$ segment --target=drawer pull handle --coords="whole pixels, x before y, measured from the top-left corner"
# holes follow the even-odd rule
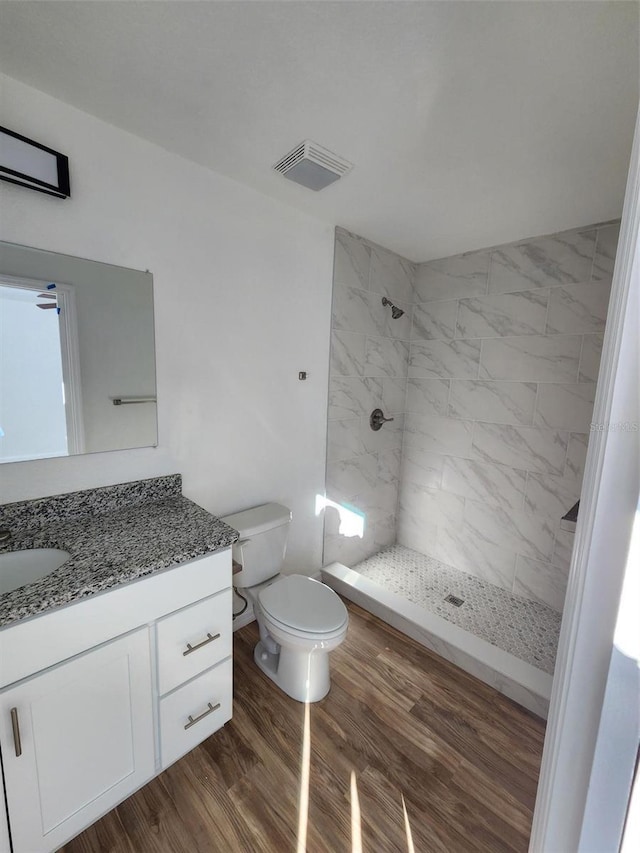
[[[15,707],[10,710],[12,726],[15,751],[16,757],[20,757],[22,753],[21,741],[19,724],[18,711]]]
[[[207,638],[198,644],[194,646],[187,642],[187,649],[183,652],[183,656],[186,656],[194,652],[203,647],[216,640],[220,637],[220,633],[211,636],[211,633],[207,633]]]
[[[194,718],[190,715],[187,716],[189,721],[184,727],[185,731],[221,707],[219,702],[215,706],[208,702],[208,709],[198,716]]]

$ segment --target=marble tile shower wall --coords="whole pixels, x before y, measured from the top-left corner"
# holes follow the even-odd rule
[[[605,224],[429,262],[417,266],[410,336],[404,442],[397,526],[397,542],[526,597],[562,609],[574,533],[561,529],[560,518],[580,496],[580,492],[618,235],[618,224]],[[351,297],[344,297],[337,304],[346,313]]]
[[[411,320],[416,266],[403,258],[341,229],[337,229],[335,247],[326,485],[327,497],[336,502],[354,507],[366,516],[365,537],[347,537],[339,534],[337,513],[329,509],[325,514],[325,563],[337,561],[352,565],[396,541],[397,509],[399,492],[407,376],[410,351]],[[381,408],[386,416],[395,418],[376,433],[369,428],[369,416],[374,408]],[[390,308],[381,304],[384,295],[405,312],[403,316],[393,319]]]

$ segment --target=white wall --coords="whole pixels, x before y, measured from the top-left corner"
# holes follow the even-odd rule
[[[0,230],[4,240],[151,271],[154,276],[158,386],[159,447],[8,465],[0,467],[0,503],[173,472],[183,473],[185,494],[219,515],[271,499],[292,507],[294,515],[288,558],[289,567],[316,568],[321,562],[322,521],[314,516],[315,493],[324,491],[325,443],[333,242],[332,228],[258,193],[104,123],[12,79],[1,76],[4,125],[70,156],[72,199],[61,200],[3,183],[0,192]],[[298,370],[308,370],[308,381],[298,381]]]

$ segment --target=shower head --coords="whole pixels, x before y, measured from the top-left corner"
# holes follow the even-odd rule
[[[386,307],[389,306],[392,310],[392,318],[397,319],[401,317],[405,312],[401,309],[396,306],[386,297],[382,297],[382,305]]]

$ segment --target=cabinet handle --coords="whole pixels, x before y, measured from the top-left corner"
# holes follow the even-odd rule
[[[22,753],[21,739],[20,734],[18,714],[18,710],[15,707],[10,710],[11,718],[15,751],[16,757],[20,757]]]
[[[185,731],[221,707],[219,702],[214,706],[208,701],[208,709],[198,716],[194,718],[189,714],[188,717],[189,722],[183,727]]]
[[[198,644],[194,646],[187,642],[187,649],[183,652],[183,656],[186,656],[207,645],[220,637],[220,632],[212,636],[211,633],[207,633],[207,638]]]

